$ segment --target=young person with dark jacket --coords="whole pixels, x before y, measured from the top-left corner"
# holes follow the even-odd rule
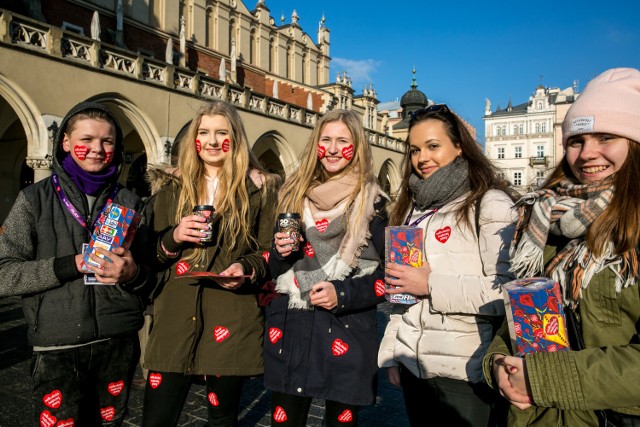
[[[20,192],[13,207],[3,225],[5,232],[0,235],[0,295],[22,295],[23,310],[27,321],[29,342],[34,348],[32,365],[33,397],[36,423],[41,426],[68,425],[85,426],[121,424],[125,415],[131,382],[139,354],[137,332],[143,321],[143,303],[134,292],[145,287],[149,271],[140,265],[145,229],[138,229],[131,251],[123,248],[96,251],[109,259],[91,256],[98,266],[88,266],[99,284],[85,286],[81,269],[83,244],[89,242],[94,223],[109,200],[140,212],[144,206],[137,196],[117,183],[123,160],[124,148],[122,131],[113,114],[101,104],[86,102],[73,107],[62,121],[53,148],[53,176],[35,183]]]
[[[273,392],[272,426],[305,426],[312,398],[324,399],[326,403],[326,426],[357,426],[358,407],[375,403],[377,368],[376,305],[384,300],[383,283],[384,229],[387,223],[385,205],[387,200],[374,177],[370,150],[361,122],[354,112],[336,110],[326,114],[317,124],[309,139],[298,170],[284,183],[277,211],[301,214],[303,238],[298,251],[292,251],[292,240],[287,233],[276,232],[269,262],[270,269],[277,280],[277,295],[267,309],[267,323],[264,347],[266,388]]]

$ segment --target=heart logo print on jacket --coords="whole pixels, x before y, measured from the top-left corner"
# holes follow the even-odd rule
[[[152,389],[155,389],[161,384],[162,380],[162,375],[159,373],[152,373],[150,374],[149,375],[149,383]]]
[[[385,283],[381,280],[379,279],[374,283],[375,295],[379,297],[384,295],[385,291]]]
[[[211,391],[208,395],[208,400],[211,405],[215,407],[219,406],[219,403],[218,398],[216,394],[212,392]]]
[[[435,238],[441,243],[445,243],[449,238],[451,234],[451,229],[449,226],[443,227],[445,228],[440,229],[435,232]]]
[[[334,356],[341,356],[348,352],[349,346],[348,344],[344,342],[340,339],[335,339],[332,344],[332,352]]]
[[[100,414],[103,420],[108,421],[109,421],[113,420],[115,413],[115,409],[112,405],[107,407],[103,408],[100,409]]]
[[[214,329],[214,337],[215,341],[219,343],[229,338],[230,334],[229,329],[223,326],[216,326]]]
[[[56,424],[56,427],[74,427],[75,425],[74,419],[70,418],[69,419],[61,421]]]
[[[51,414],[47,409],[40,414],[40,426],[43,427],[52,427],[56,424],[57,418]]]
[[[176,264],[176,274],[178,275],[182,275],[186,273],[189,270],[190,266],[186,261],[182,260]]]
[[[280,423],[287,421],[287,416],[285,410],[280,406],[276,406],[276,407],[273,414],[273,418],[275,422]]]
[[[109,383],[107,388],[108,388],[109,393],[113,395],[114,396],[118,396],[124,388],[124,380],[120,380],[116,382]]]
[[[276,344],[282,337],[283,336],[283,332],[278,328],[273,327],[269,329],[269,339],[272,344]]]
[[[318,230],[318,231],[322,233],[326,231],[326,230],[328,226],[329,222],[326,218],[315,222],[315,225]]]
[[[55,409],[60,407],[62,400],[62,393],[58,390],[53,390],[51,393],[47,394],[43,397],[43,403],[50,408],[51,408]]]
[[[353,421],[353,415],[351,410],[347,409],[345,409],[338,417],[338,421],[342,423],[347,423]]]
[[[303,249],[306,255],[310,257],[314,257],[315,255],[315,251],[312,245],[308,242],[306,242]]]

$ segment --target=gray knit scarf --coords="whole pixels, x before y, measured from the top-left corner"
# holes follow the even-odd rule
[[[451,163],[439,168],[430,176],[423,180],[413,173],[409,179],[409,185],[411,192],[414,196],[416,207],[422,211],[435,208],[440,207],[470,191],[468,164],[466,160],[462,156],[458,156]]]
[[[318,209],[318,204],[314,204],[314,209],[311,209],[309,197],[305,199],[305,207],[303,215],[303,223],[306,241],[299,250],[304,251],[304,256],[295,263],[291,269],[277,278],[276,292],[289,295],[289,308],[300,309],[310,309],[309,296],[312,286],[321,281],[342,280],[348,277],[358,277],[374,273],[380,262],[379,256],[370,241],[369,223],[375,214],[374,203],[381,197],[386,197],[378,185],[370,182],[356,197],[350,207],[347,206],[348,198],[328,210]],[[365,211],[361,218],[357,218],[356,206],[365,206]],[[348,234],[345,229],[347,223],[350,225]]]

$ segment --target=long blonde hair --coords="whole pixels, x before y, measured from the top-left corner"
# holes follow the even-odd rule
[[[365,198],[361,198],[360,206],[352,206],[354,200],[359,193],[364,190],[366,185],[372,183],[377,184],[373,171],[373,162],[370,147],[366,139],[363,127],[359,118],[354,112],[345,110],[333,110],[322,117],[315,126],[309,138],[306,146],[302,154],[300,164],[296,171],[286,180],[280,192],[280,199],[277,212],[294,212],[303,215],[305,195],[310,188],[333,179],[337,179],[354,170],[358,172],[358,183],[348,201],[348,209],[358,209],[356,224],[360,223],[365,210]],[[337,176],[331,177],[326,172],[317,155],[318,143],[323,130],[327,124],[336,121],[344,123],[351,133],[354,144],[354,157],[347,167]],[[346,224],[347,231],[351,224]]]
[[[213,101],[202,106],[193,118],[186,134],[180,144],[178,162],[179,177],[182,189],[179,196],[175,219],[177,223],[186,215],[190,214],[194,206],[203,204],[206,192],[205,166],[194,147],[202,117],[218,115],[225,117],[231,128],[231,156],[226,159],[217,175],[218,183],[215,199],[216,215],[220,215],[221,219],[220,235],[224,235],[229,248],[234,248],[241,244],[250,246],[256,244],[249,225],[249,192],[247,188],[247,174],[253,168],[264,174],[263,169],[251,150],[242,121],[235,107],[223,101]],[[197,247],[188,259],[197,259],[202,254],[203,248]],[[262,185],[263,192],[266,186]]]

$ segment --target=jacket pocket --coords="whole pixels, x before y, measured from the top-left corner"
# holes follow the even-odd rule
[[[607,271],[600,274],[596,274],[589,285],[594,287],[594,294],[596,297],[596,302],[597,310],[592,311],[593,316],[604,326],[612,327],[621,325],[621,317],[618,296],[615,287],[615,277]]]

